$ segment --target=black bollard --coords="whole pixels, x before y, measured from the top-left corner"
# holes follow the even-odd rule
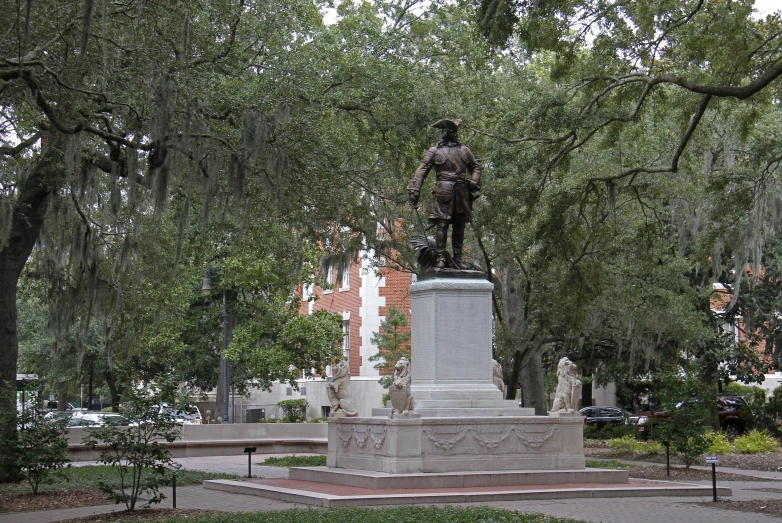
[[[666,472],[668,477],[670,477],[670,442],[666,441],[661,442],[663,443],[663,444],[666,448]]]
[[[716,476],[716,464],[712,462],[712,474],[713,498],[713,502],[717,502],[717,497]]]
[[[246,447],[243,452],[248,454],[248,478],[252,478],[251,469],[251,454],[256,451],[256,447]]]
[[[176,477],[177,471],[181,468],[182,464],[176,464],[176,463],[171,466],[172,476],[172,506],[175,510],[177,508],[176,503]]]

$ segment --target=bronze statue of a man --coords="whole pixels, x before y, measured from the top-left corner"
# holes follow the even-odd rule
[[[435,146],[428,150],[407,187],[409,195],[408,204],[416,210],[423,183],[430,171],[434,166],[436,179],[432,205],[428,219],[436,225],[435,243],[436,247],[436,267],[442,270],[446,265],[446,249],[448,226],[452,227],[452,245],[453,259],[458,269],[462,268],[464,231],[467,223],[472,221],[472,203],[480,189],[480,181],[482,170],[469,148],[458,140],[458,128],[462,121],[444,118],[431,125],[442,130],[441,138]]]

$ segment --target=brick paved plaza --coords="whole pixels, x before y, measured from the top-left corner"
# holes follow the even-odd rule
[[[779,522],[777,517],[733,511],[722,508],[720,503],[713,504],[710,497],[656,497],[652,498],[620,498],[487,502],[480,505],[526,512],[535,512],[592,522],[615,523],[642,523],[679,522],[694,523]],[[206,489],[200,486],[177,487],[177,508],[199,508],[228,511],[258,511],[283,510],[296,507],[303,508],[307,506],[253,496],[230,493]],[[734,492],[730,499],[736,501],[756,499],[782,498],[782,493],[763,491],[771,489],[782,489],[782,473],[756,472],[731,469],[720,469],[726,472],[732,472],[761,477],[768,481],[746,481],[724,482],[719,485],[730,487]],[[38,512],[0,515],[0,523],[45,523],[121,509],[118,505],[99,506]],[[185,468],[239,474],[247,474],[246,455],[176,459]],[[253,465],[253,474],[260,477],[283,478],[287,476],[287,469]],[[172,507],[171,488],[163,490],[167,497],[159,506],[166,509]],[[262,461],[267,456],[262,455],[253,457],[253,464]]]

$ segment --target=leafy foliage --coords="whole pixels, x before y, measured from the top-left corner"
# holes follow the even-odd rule
[[[283,400],[276,404],[283,410],[284,415],[280,422],[291,422],[295,423],[300,422],[304,422],[306,418],[306,411],[308,404],[307,400],[304,398],[293,399]]]
[[[93,449],[101,445],[101,453],[98,461],[113,467],[119,477],[119,487],[101,482],[101,489],[114,497],[116,503],[124,503],[128,511],[134,511],[140,495],[145,492],[148,496],[146,506],[161,502],[165,497],[160,491],[160,487],[167,484],[166,471],[172,463],[168,447],[160,441],[171,443],[181,436],[181,426],[177,423],[173,412],[188,407],[176,397],[176,383],[172,381],[163,381],[151,391],[129,387],[124,410],[129,426],[106,426],[93,428],[85,435],[84,444]],[[161,408],[166,403],[172,408]]]
[[[49,420],[44,418],[46,411],[43,407],[42,394],[36,394],[33,403],[19,415],[17,420],[21,429],[18,433],[18,443],[12,454],[16,459],[16,465],[19,469],[21,478],[29,484],[33,494],[38,494],[41,485],[54,482],[52,476],[65,477],[62,470],[70,461],[67,455],[67,432],[66,421],[61,419],[53,419]]]
[[[588,425],[585,425],[583,430],[584,438],[600,440],[606,440],[623,437],[623,436],[628,435],[628,432],[634,429],[632,426],[623,424],[607,424],[600,426],[597,424],[592,424]]]
[[[656,455],[663,451],[663,447],[659,442],[653,441],[642,441],[630,436],[622,436],[624,437],[612,439],[608,442],[609,448],[621,454],[641,455],[646,454]]]
[[[710,432],[705,435],[708,445],[706,453],[714,455],[723,455],[730,454],[736,450],[732,443],[724,432],[719,431],[717,432]]]
[[[392,304],[388,309],[387,317],[381,323],[379,331],[373,334],[371,340],[378,348],[378,353],[369,357],[369,361],[377,361],[374,368],[380,371],[381,375],[379,382],[386,390],[393,382],[393,372],[397,361],[403,357],[410,359],[411,355],[409,342],[411,337],[407,317],[404,312],[399,310]]]
[[[745,453],[776,452],[779,447],[779,443],[768,432],[753,430],[736,438],[733,442],[734,447],[740,452]]]

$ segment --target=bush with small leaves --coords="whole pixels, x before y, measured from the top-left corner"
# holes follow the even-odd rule
[[[66,419],[45,419],[45,410],[41,401],[37,401],[18,416],[18,420],[21,430],[19,430],[16,451],[16,460],[21,478],[29,484],[33,494],[37,496],[41,484],[51,483],[53,475],[62,475],[62,470],[70,461],[67,456],[67,434]]]
[[[718,432],[707,432],[704,436],[708,444],[707,453],[714,455],[726,455],[731,454],[736,450],[725,432],[720,431]]]
[[[128,511],[133,511],[142,492],[148,495],[146,506],[160,502],[166,497],[160,491],[160,487],[169,483],[165,473],[172,463],[166,442],[170,443],[181,437],[181,425],[177,423],[174,413],[180,410],[189,410],[189,405],[177,399],[177,384],[172,381],[164,381],[153,391],[139,389],[132,385],[126,387],[124,412],[130,426],[104,426],[90,429],[83,442],[92,450],[99,445],[104,447],[98,462],[113,466],[119,475],[119,489],[103,482],[100,489],[113,496],[116,503],[124,503]],[[166,402],[172,408],[161,408]]]
[[[765,452],[773,452],[777,451],[779,446],[777,441],[766,431],[761,431],[753,430],[736,438],[732,443],[739,452],[749,454]]]
[[[308,404],[307,400],[304,398],[299,398],[295,399],[283,400],[277,404],[283,411],[284,416],[282,417],[283,422],[293,423],[305,421],[306,415],[306,411]]]
[[[663,452],[663,447],[659,442],[653,441],[642,441],[628,435],[620,438],[615,438],[608,441],[609,448],[619,454],[634,455],[656,455]]]

